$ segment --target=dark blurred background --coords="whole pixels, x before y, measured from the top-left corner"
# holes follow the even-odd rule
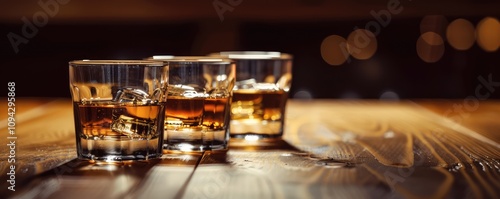
[[[257,50],[286,52],[294,55],[292,98],[323,98],[398,99],[443,98],[464,99],[469,96],[500,99],[500,22],[500,0],[446,0],[442,1],[426,0],[344,0],[338,1],[316,0],[213,0],[153,1],[111,0],[107,1],[89,0],[55,0],[21,1],[0,0],[0,14],[1,76],[5,89],[0,96],[7,96],[7,82],[16,81],[16,93],[18,97],[70,97],[68,82],[68,61],[79,59],[140,59],[154,55],[203,55],[214,52],[230,50]],[[370,31],[353,31],[358,28]]]

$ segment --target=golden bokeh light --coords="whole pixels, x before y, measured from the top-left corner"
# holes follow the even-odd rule
[[[448,20],[442,15],[425,15],[427,16],[423,17],[420,23],[420,33],[423,34],[427,32],[434,32],[441,36],[443,38],[444,38],[446,33],[446,29],[448,25]]]
[[[465,19],[457,19],[448,25],[446,32],[446,37],[449,44],[454,48],[458,50],[466,50],[470,48],[471,48],[474,43],[476,38],[474,25],[469,21]]]
[[[330,35],[323,40],[321,46],[321,55],[324,61],[331,65],[340,65],[344,63],[349,58],[349,54],[347,48],[347,44],[346,40],[342,37],[337,35]]]
[[[443,55],[444,53],[445,48],[444,46],[444,42],[441,36],[436,33],[432,32],[427,32],[423,34],[422,34],[417,41],[416,48],[418,56],[425,62],[429,63],[433,63],[439,61]]]
[[[486,17],[478,23],[476,31],[477,37],[477,42],[480,47],[484,50],[488,52],[492,52],[497,50],[500,46],[500,22],[495,18],[490,17]]]
[[[377,40],[375,36],[372,32],[365,29],[356,29],[350,33],[347,39],[347,47],[348,51],[351,55],[357,59],[361,60],[365,60],[370,58],[374,55],[377,50]]]
[[[421,37],[426,44],[431,45],[435,45],[435,46],[439,45],[443,45],[444,42],[441,36],[434,32],[427,32],[423,34],[422,33]]]

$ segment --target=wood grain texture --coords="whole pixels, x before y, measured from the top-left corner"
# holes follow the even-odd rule
[[[465,104],[464,100],[420,100],[415,103],[434,112],[456,123],[466,127],[498,143],[500,142],[500,132],[497,130],[500,129],[500,122],[497,121],[500,117],[500,101],[482,101],[477,104],[469,102]]]
[[[11,164],[7,161],[10,150],[6,145],[9,141],[15,141],[15,163],[16,181],[19,183],[32,176],[45,172],[75,158],[76,156],[72,106],[70,101],[65,99],[46,99],[42,98],[36,99],[29,99],[17,98],[16,103],[16,112],[15,116],[16,124],[15,134],[16,140],[7,140],[7,121],[6,114],[2,114],[2,118],[0,122],[0,130],[3,135],[1,141],[0,154],[5,154],[0,157],[0,169],[1,173],[7,173]],[[0,192],[3,195],[8,193],[7,188],[6,175],[1,175]],[[7,113],[5,98],[1,103],[1,112]]]
[[[290,144],[315,155],[333,161],[343,161],[356,162],[369,171],[372,178],[380,179],[380,184],[384,184],[397,194],[406,198],[418,198],[422,197],[431,198],[456,197],[473,198],[499,198],[500,166],[500,148],[498,142],[485,135],[496,133],[495,131],[486,131],[479,133],[449,119],[422,108],[411,102],[388,103],[384,102],[369,102],[321,101],[315,100],[313,105],[309,102],[294,101],[289,105],[285,138]],[[315,114],[303,114],[311,111]],[[456,195],[459,191],[465,193]]]
[[[96,165],[76,159],[71,103],[67,100],[20,101],[19,121],[18,138],[18,191],[14,193],[5,191],[7,184],[2,184],[1,198],[93,198],[299,198],[500,198],[500,146],[497,137],[499,126],[496,120],[500,110],[500,102],[489,101],[481,102],[480,106],[459,121],[443,114],[457,102],[398,102],[315,100],[307,101],[291,100],[287,108],[284,140],[260,142],[251,142],[231,140],[230,150],[225,153],[181,154],[165,154],[161,160],[140,162],[122,165]],[[1,156],[2,173],[7,171],[6,156]],[[8,154],[8,148],[0,147],[1,154]],[[5,183],[6,175],[1,175],[0,180]]]

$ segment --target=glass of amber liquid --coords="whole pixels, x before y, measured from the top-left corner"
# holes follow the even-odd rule
[[[162,157],[162,147],[168,75],[168,67],[162,62],[135,60],[79,60],[69,62],[70,91],[72,95],[74,112],[74,119],[78,157],[82,159],[88,159],[93,161],[116,162],[131,160],[143,160]]]
[[[161,60],[169,64],[169,81],[165,119],[165,128],[164,143],[163,147],[166,153],[170,152],[181,151],[185,152],[192,151],[209,151],[227,150],[229,137],[229,125],[230,115],[229,113],[233,87],[235,82],[235,65],[231,60],[227,59],[208,57],[201,56],[201,57],[190,56],[184,57],[171,57],[163,59],[159,56],[154,56],[148,59]]]
[[[236,61],[236,81],[233,93],[231,108],[231,115],[230,136],[234,138],[242,138],[246,140],[266,140],[281,139],[284,129],[285,109],[292,80],[292,56],[288,54],[277,52],[243,51],[236,51],[232,52],[224,52],[209,54],[212,56],[222,56]]]

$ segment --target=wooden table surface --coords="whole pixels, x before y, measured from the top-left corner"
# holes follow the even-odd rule
[[[7,126],[7,104],[5,99],[1,101],[0,127],[1,131],[0,164],[0,198],[190,198],[396,198],[500,198],[500,101],[482,101],[478,103],[440,100],[387,102],[373,101],[312,100],[306,101],[290,100],[287,106],[285,133],[283,140],[276,142],[237,142],[233,140],[227,153],[179,154],[165,154],[161,160],[144,161],[123,165],[97,165],[76,159],[72,106],[70,99],[18,98],[16,102],[15,177],[15,192],[8,190],[9,184],[6,173],[10,172],[9,153]]]

